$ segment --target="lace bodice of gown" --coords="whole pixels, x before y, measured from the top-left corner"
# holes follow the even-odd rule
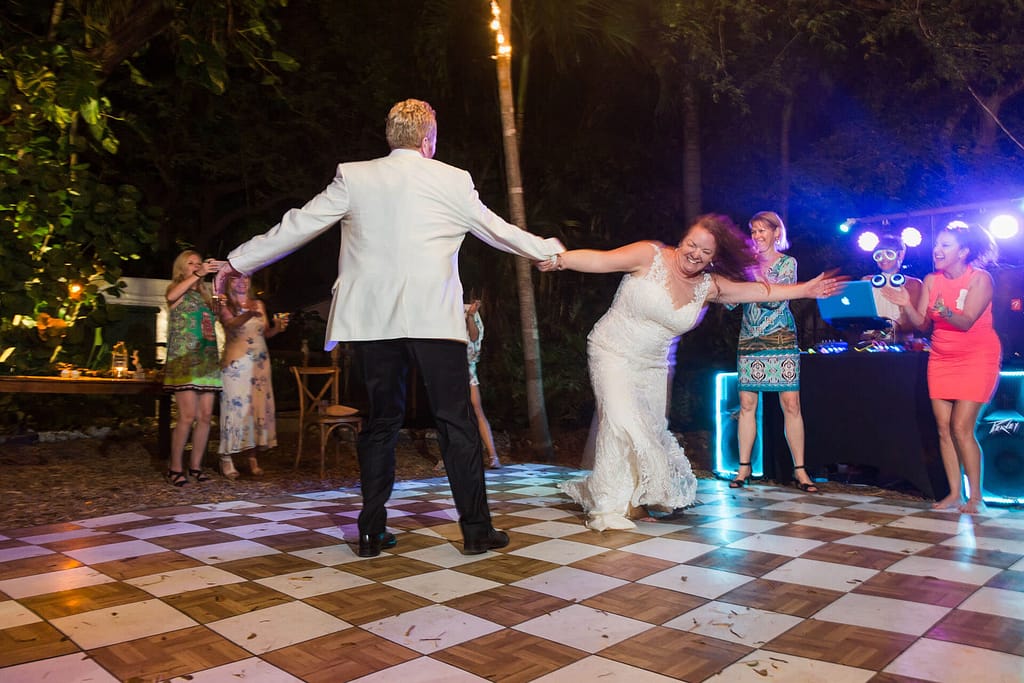
[[[656,251],[648,272],[642,276],[625,275],[608,312],[598,321],[588,338],[588,358],[597,407],[597,429],[593,470],[586,478],[562,483],[561,488],[589,513],[588,526],[594,530],[625,529],[636,526],[626,517],[629,507],[645,505],[674,509],[692,505],[696,494],[696,478],[676,438],[669,432],[666,417],[668,352],[673,339],[699,324],[712,279],[707,273],[695,288],[693,300],[676,309],[667,286],[668,274],[660,246],[651,245]]]
[[[597,323],[587,339],[606,350],[628,355],[634,359],[666,364],[669,347],[674,339],[694,328],[701,320],[712,279],[707,272],[695,289],[692,301],[676,309],[667,287],[668,274],[661,248],[652,244],[656,251],[652,264],[645,275],[638,277],[628,274],[624,276],[608,311]]]

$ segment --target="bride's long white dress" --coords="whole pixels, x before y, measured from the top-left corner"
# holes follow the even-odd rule
[[[595,530],[635,528],[635,524],[626,517],[630,506],[648,505],[673,509],[690,506],[695,501],[697,481],[681,446],[668,429],[666,414],[669,347],[675,338],[699,325],[712,279],[707,273],[695,289],[693,300],[677,309],[667,288],[668,275],[660,247],[653,245],[656,252],[648,272],[642,276],[624,275],[611,306],[587,337],[589,366],[597,407],[597,431],[594,466],[588,477],[563,483],[560,487],[589,513],[588,527]]]

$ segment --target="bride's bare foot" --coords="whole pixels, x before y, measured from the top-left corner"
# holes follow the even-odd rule
[[[985,512],[985,505],[982,500],[972,498],[967,500],[964,504],[960,505],[958,509],[961,513],[972,514],[977,514]]]
[[[958,508],[961,504],[961,500],[959,494],[955,495],[951,494],[946,497],[932,504],[932,509],[939,510],[944,510]]]

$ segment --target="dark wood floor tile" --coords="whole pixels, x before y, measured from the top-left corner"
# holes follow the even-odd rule
[[[78,647],[65,635],[47,622],[37,622],[0,630],[0,668],[78,652]],[[0,679],[4,678],[0,672]]]
[[[1024,620],[1016,619],[964,610],[952,610],[925,635],[929,638],[953,642],[1024,656]]]
[[[910,575],[884,571],[876,574],[855,588],[852,592],[863,594],[922,603],[945,607],[955,607],[977,590],[977,586],[938,579],[934,577]]]
[[[293,598],[263,585],[247,581],[245,582],[212,587],[164,597],[163,601],[187,615],[199,623],[204,624],[261,609],[291,602]]]
[[[308,571],[322,567],[320,564],[288,553],[277,553],[269,555],[264,555],[225,562],[218,564],[217,568],[250,580],[266,578],[294,572]]]
[[[653,586],[631,583],[605,592],[583,601],[586,606],[653,624],[660,625],[706,603],[707,599]]]
[[[372,584],[306,598],[304,602],[324,611],[349,623],[357,625],[368,623],[434,604],[429,600],[386,585]]]
[[[906,557],[904,554],[837,543],[827,543],[803,554],[800,558],[815,560],[879,570],[884,569]]]
[[[569,606],[572,602],[553,596],[514,586],[501,586],[448,601],[446,606],[507,627],[513,626]]]
[[[586,652],[528,634],[509,629],[500,631],[453,646],[434,654],[433,658],[468,671],[488,680],[506,683],[525,683],[557,670],[587,656]]]
[[[309,683],[338,683],[351,680],[403,663],[419,656],[417,652],[360,629],[353,628],[330,634],[267,653],[262,658],[275,666]]]
[[[791,557],[777,554],[731,548],[720,548],[690,560],[687,564],[737,573],[755,577],[759,577],[792,560]]]
[[[600,656],[685,681],[704,681],[754,650],[746,646],[706,636],[663,627],[655,627],[601,651]]]
[[[20,599],[21,604],[35,612],[39,616],[48,620],[94,610],[117,606],[152,599],[150,594],[134,586],[120,582],[110,582],[28,597]]]
[[[121,681],[161,681],[248,658],[250,653],[218,634],[202,626],[198,626],[117,644],[89,651],[89,655],[99,664],[111,672]]]
[[[580,560],[568,566],[629,581],[634,581],[674,566],[677,564],[667,560],[616,550],[609,551]]]
[[[807,619],[765,644],[763,649],[849,666],[877,671],[885,667],[902,652],[918,639],[914,636],[859,626]]]
[[[996,567],[1006,569],[1022,559],[1020,555],[993,550],[941,545],[935,545],[916,553],[921,556]]]
[[[718,600],[750,607],[802,617],[809,617],[844,594],[842,592],[814,587],[807,587],[789,583],[758,579],[741,586],[719,597]]]

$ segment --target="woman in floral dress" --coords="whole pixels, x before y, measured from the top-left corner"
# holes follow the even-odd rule
[[[268,319],[264,303],[252,297],[250,277],[241,277],[231,280],[224,305],[220,307],[219,315],[226,337],[221,365],[224,390],[221,397],[219,454],[221,474],[230,479],[236,479],[239,475],[234,465],[233,454],[247,453],[250,473],[257,476],[263,473],[255,454],[277,446],[275,407],[271,376],[271,368],[266,339],[284,331],[287,325],[287,318],[280,316],[272,320]]]
[[[172,269],[172,281],[166,292],[169,314],[167,352],[164,374],[164,389],[174,393],[178,416],[172,435],[170,462],[166,478],[175,487],[185,486],[190,475],[197,483],[210,479],[202,470],[202,460],[206,450],[215,395],[222,389],[212,296],[204,281],[206,276],[217,272],[223,263],[212,259],[203,260],[197,252],[187,249],[175,259]],[[183,467],[184,451],[190,436],[192,445],[187,477]]]

